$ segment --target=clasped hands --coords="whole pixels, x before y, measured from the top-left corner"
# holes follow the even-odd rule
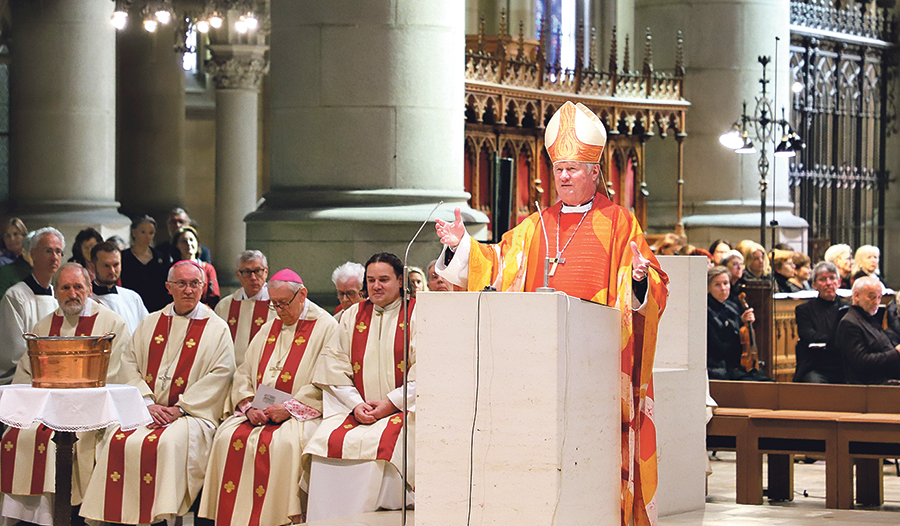
[[[291,415],[285,408],[283,404],[273,404],[262,410],[250,407],[245,413],[245,415],[253,426],[260,426],[269,423],[279,424],[287,420]]]
[[[380,419],[400,411],[390,400],[373,400],[375,401],[364,402],[357,405],[353,410],[353,415],[360,424],[372,424]]]
[[[153,422],[146,427],[153,429],[157,429],[165,427],[173,422],[182,416],[181,410],[176,406],[169,407],[155,404],[150,404],[147,408],[153,420]]]

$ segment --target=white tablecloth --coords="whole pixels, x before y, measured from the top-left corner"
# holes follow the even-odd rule
[[[26,384],[0,386],[0,421],[12,427],[27,428],[34,422],[40,422],[53,430],[70,432],[98,430],[117,424],[125,431],[150,424],[152,420],[138,389],[129,385],[110,384],[105,387],[66,389],[35,388]]]

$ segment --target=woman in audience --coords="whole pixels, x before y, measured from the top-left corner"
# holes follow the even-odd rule
[[[91,250],[95,245],[104,241],[101,235],[96,229],[90,227],[80,231],[76,236],[72,248],[72,257],[68,259],[68,262],[75,262],[88,269],[87,261],[91,261]]]
[[[122,286],[133,290],[140,295],[148,311],[153,312],[160,310],[170,302],[168,293],[165,286],[169,264],[168,258],[154,249],[152,243],[156,230],[156,222],[152,217],[145,215],[134,220],[131,227],[131,247],[122,251],[121,256],[122,261],[121,282]]]
[[[774,249],[771,255],[775,281],[777,288],[776,292],[795,292],[787,281],[794,276],[795,269],[793,261],[793,252],[784,250]]]
[[[424,272],[421,268],[410,266],[408,272],[411,297],[415,298],[418,291],[427,291],[427,281]]]
[[[741,304],[738,298],[739,294],[743,291],[746,285],[746,281],[743,276],[744,272],[744,259],[740,252],[732,250],[721,259],[721,266],[728,270],[730,285],[730,289],[729,300],[733,302],[736,307]]]
[[[10,264],[23,254],[23,240],[28,233],[27,229],[21,219],[13,217],[6,221],[0,246],[0,266]]]
[[[651,250],[657,255],[676,255],[687,242],[685,236],[673,233],[668,233],[651,246]]]
[[[880,249],[872,245],[864,245],[857,248],[851,270],[851,283],[860,277],[871,276],[880,280],[878,265],[879,267]]]
[[[708,316],[707,339],[707,366],[709,379],[730,380],[757,380],[762,381],[769,380],[765,375],[753,368],[749,373],[740,365],[743,351],[740,335],[742,324],[755,322],[753,309],[744,310],[727,300],[730,293],[730,281],[729,272],[724,266],[716,266],[708,271]]]
[[[173,239],[173,244],[178,250],[182,260],[186,260],[193,261],[201,267],[204,273],[206,283],[201,297],[201,301],[211,307],[215,307],[220,298],[220,293],[216,271],[212,264],[200,260],[200,250],[201,245],[197,231],[192,226],[186,226],[179,229]]]
[[[841,281],[840,288],[845,289],[851,289],[852,264],[853,264],[852,250],[850,246],[845,244],[836,244],[829,247],[824,254],[824,260],[833,263],[839,269]]]
[[[788,281],[789,286],[791,287],[793,292],[808,290],[812,290],[809,280],[811,273],[811,261],[809,257],[796,251],[793,255],[793,261],[795,269],[794,275]]]
[[[748,280],[751,279],[769,279],[771,274],[771,270],[764,247],[752,241],[743,241],[740,246],[742,246],[741,251],[745,264],[745,269],[744,278]]]
[[[709,251],[713,256],[713,262],[717,265],[722,265],[721,261],[733,248],[730,243],[723,239],[717,239],[709,246]]]

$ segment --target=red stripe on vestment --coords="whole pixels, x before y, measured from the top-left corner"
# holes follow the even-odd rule
[[[365,400],[365,394],[363,378],[363,368],[369,330],[371,326],[371,322],[374,306],[368,299],[360,304],[357,314],[352,334],[351,349],[351,365],[353,372],[353,382],[363,400]]]
[[[269,300],[256,300],[254,305],[252,322],[251,322],[250,327],[249,342],[253,339],[261,327],[264,325],[268,318],[269,304]]]
[[[240,312],[241,302],[237,300],[232,299],[229,309],[228,319],[226,320],[229,326],[233,343],[236,339],[236,335],[238,328],[240,317]]]
[[[175,405],[180,395],[183,394],[187,387],[189,375],[199,349],[202,335],[209,318],[205,319],[194,319],[190,320],[185,338],[170,388],[168,400],[168,405],[171,406]]]
[[[280,318],[279,319],[275,319],[270,330],[258,365],[257,382],[257,389],[261,383],[270,358],[274,351],[275,346],[283,324]]]
[[[309,339],[316,324],[317,320],[300,320],[297,324],[289,352],[286,358],[280,374],[276,380],[275,388],[286,393],[292,393],[297,371],[307,348]]]
[[[253,506],[248,526],[259,526],[260,522],[260,516],[268,488],[268,484],[270,469],[270,456],[271,458],[270,446],[273,433],[281,426],[278,424],[266,424],[262,429],[258,440],[255,454],[253,488]]]
[[[395,366],[394,370],[395,374],[395,388],[400,388],[403,384],[404,370],[405,366],[404,361],[404,326],[402,308],[401,304],[401,311],[398,317],[398,322],[394,340],[394,350]],[[411,298],[408,305],[406,325],[412,316],[416,300]]]
[[[44,486],[46,474],[47,456],[50,440],[53,434],[53,430],[40,423],[36,431],[34,446],[32,477],[30,491],[29,495],[39,495],[44,493]]]
[[[379,442],[376,459],[390,461],[392,458],[400,434],[403,426],[403,413],[397,413],[397,414],[389,416],[387,426],[383,432]]]
[[[13,493],[13,479],[15,471],[15,462],[17,441],[20,429],[16,428],[10,428],[0,443],[0,492],[7,493]]]
[[[124,431],[120,429],[113,435],[108,448],[108,453],[103,520],[109,522],[121,522],[124,490],[125,448],[128,437],[136,431]]]
[[[249,436],[255,427],[246,421],[238,426],[232,434],[230,441],[223,472],[215,521],[218,526],[230,526],[232,519],[242,473],[244,455]]]
[[[79,321],[76,327],[75,336],[90,336],[92,332],[99,313],[97,313],[91,316],[83,316],[79,317]]]
[[[166,343],[169,336],[170,317],[161,313],[149,343],[147,370],[145,380],[151,392],[155,390],[155,383],[166,347]]]
[[[51,324],[48,336],[51,337],[60,337],[61,333],[61,329],[64,319],[64,317],[57,314],[54,314],[52,318]]]
[[[330,434],[328,442],[327,458],[342,458],[343,442],[347,433],[354,428],[360,425],[351,412],[341,425]]]
[[[157,471],[158,447],[162,433],[168,428],[161,428],[154,430],[144,438],[141,448],[140,463],[140,504],[139,521],[143,524],[148,524],[152,522],[153,517],[152,510],[155,498],[155,491]]]

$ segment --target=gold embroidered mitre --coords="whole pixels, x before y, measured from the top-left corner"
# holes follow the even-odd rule
[[[552,163],[563,161],[572,161],[590,163],[595,163],[599,162],[607,137],[606,129],[598,117],[589,109],[581,103],[574,104],[568,100],[552,117],[545,130],[545,145]]]

